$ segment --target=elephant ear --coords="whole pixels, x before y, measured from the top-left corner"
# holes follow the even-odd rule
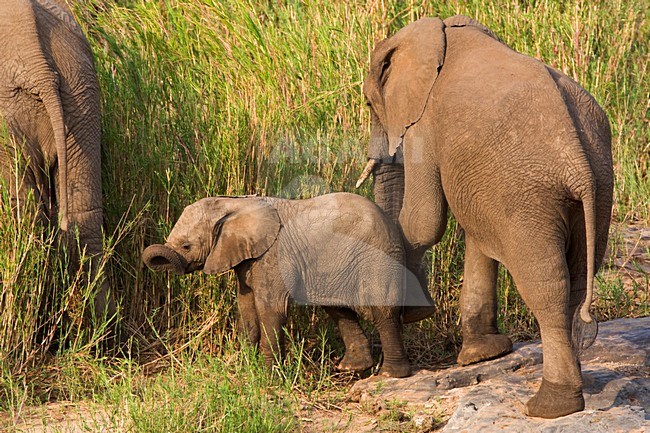
[[[203,269],[206,274],[217,274],[233,268],[243,261],[260,257],[271,247],[277,238],[281,227],[280,219],[276,209],[263,199],[240,198],[234,199],[235,203],[224,216],[214,223],[212,242],[212,250],[207,258]]]
[[[390,156],[394,155],[401,144],[407,129],[421,118],[426,106],[427,101],[444,60],[446,46],[445,25],[439,18],[423,18],[404,27],[393,36],[379,43],[372,54],[370,72],[364,83],[364,91],[388,137]]]

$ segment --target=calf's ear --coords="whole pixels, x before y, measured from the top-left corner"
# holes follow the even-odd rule
[[[277,238],[281,227],[280,218],[275,208],[262,198],[235,198],[226,215],[214,223],[212,237],[212,248],[203,269],[206,274],[218,274],[233,268],[245,260],[258,258],[268,251]]]

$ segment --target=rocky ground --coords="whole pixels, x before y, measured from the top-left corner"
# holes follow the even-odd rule
[[[582,367],[585,384],[584,392],[586,403],[585,411],[553,420],[525,417],[524,405],[539,387],[542,373],[542,357],[541,344],[536,342],[517,345],[513,353],[499,359],[467,367],[454,367],[438,370],[421,370],[407,379],[394,379],[375,376],[355,383],[350,390],[350,402],[343,411],[328,417],[317,417],[305,423],[305,430],[311,432],[335,431],[356,432],[401,431],[426,432],[439,430],[445,432],[541,432],[602,433],[619,432],[650,432],[650,317],[638,319],[622,319],[601,323],[597,341],[582,355]]]

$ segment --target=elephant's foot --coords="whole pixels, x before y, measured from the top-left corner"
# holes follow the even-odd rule
[[[542,383],[536,395],[529,400],[526,405],[527,415],[532,417],[551,418],[555,418],[583,410],[585,405],[581,387],[577,387],[569,385],[562,385],[551,383],[542,378]]]
[[[501,334],[487,334],[477,336],[465,337],[463,343],[462,348],[457,358],[457,363],[463,366],[499,357],[511,352],[512,348],[512,342],[509,337]]]
[[[431,317],[434,313],[436,309],[432,306],[407,306],[403,308],[402,320],[404,324],[417,322],[425,319]]]
[[[411,369],[409,363],[405,361],[406,362],[392,364],[384,362],[380,371],[380,374],[383,375],[396,378],[400,378],[407,377],[411,375]]]
[[[369,369],[375,364],[369,348],[367,344],[354,344],[347,347],[344,357],[337,366],[336,369],[340,371],[346,371],[361,372]]]

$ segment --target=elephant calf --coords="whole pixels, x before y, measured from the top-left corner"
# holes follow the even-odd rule
[[[381,373],[396,377],[404,377],[411,373],[400,333],[402,306],[426,303],[416,278],[404,268],[405,255],[400,231],[374,203],[360,196],[347,193],[336,193],[305,200],[291,200],[262,197],[219,197],[202,199],[186,207],[164,245],[152,245],[145,249],[142,260],[153,270],[174,272],[180,274],[201,270],[214,275],[234,268],[239,282],[238,303],[242,327],[251,342],[259,345],[266,362],[270,365],[282,349],[283,326],[286,322],[289,302],[322,306],[336,322],[347,350],[338,368],[345,370],[362,371],[374,365],[369,344],[359,324],[359,314],[371,321],[378,330],[383,348],[384,359]]]

